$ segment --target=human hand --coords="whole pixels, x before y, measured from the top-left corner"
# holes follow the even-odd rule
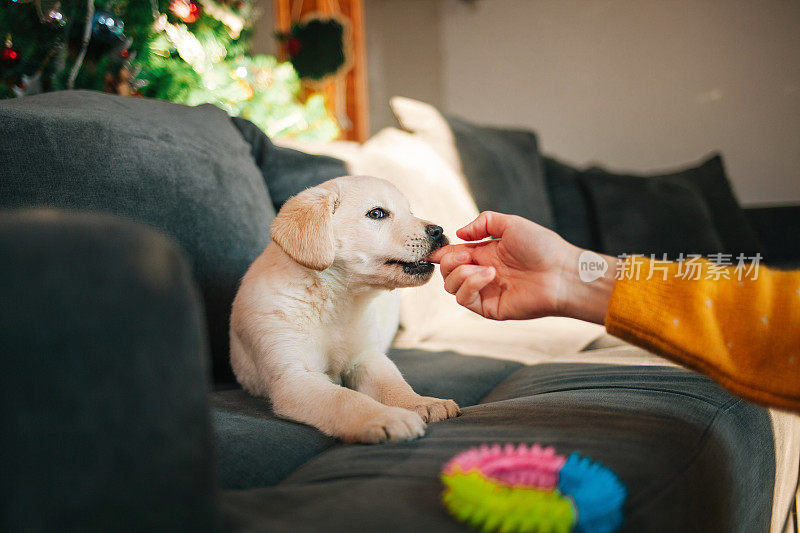
[[[436,251],[426,259],[439,263],[447,292],[455,295],[459,304],[487,318],[498,320],[536,318],[546,316],[569,316],[599,323],[604,320],[613,283],[614,258],[603,258],[611,263],[605,277],[591,283],[581,282],[578,275],[578,258],[583,250],[572,245],[552,231],[521,217],[491,212],[482,212],[474,221],[457,231],[458,237],[466,241],[479,241],[491,236],[495,239],[447,246]]]

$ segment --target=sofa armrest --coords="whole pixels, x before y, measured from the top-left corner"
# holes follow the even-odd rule
[[[744,209],[747,218],[757,234],[762,246],[766,265],[787,268],[800,268],[800,226],[800,205],[788,205],[786,206],[748,208]]]
[[[208,409],[208,350],[198,293],[182,255],[166,237],[147,228],[112,217],[42,209],[0,212],[0,279],[3,285],[0,315],[0,389],[3,426],[0,435],[1,506],[0,527],[2,531],[204,531],[214,527],[213,451]]]

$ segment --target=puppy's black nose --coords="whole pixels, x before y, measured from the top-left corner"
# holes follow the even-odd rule
[[[432,239],[438,241],[442,239],[444,234],[443,232],[443,228],[437,225],[428,224],[425,229],[427,235]]]

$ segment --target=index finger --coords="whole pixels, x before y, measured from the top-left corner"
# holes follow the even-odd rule
[[[514,218],[513,216],[489,211],[485,211],[480,213],[477,218],[456,232],[458,237],[464,240],[471,241],[476,241],[489,237],[500,238]]]
[[[448,254],[460,252],[468,252],[473,246],[469,244],[456,244],[452,245],[449,245],[439,248],[424,259],[427,261],[433,263],[440,263],[442,258],[443,257]]]

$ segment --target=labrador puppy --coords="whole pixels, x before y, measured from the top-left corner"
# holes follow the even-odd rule
[[[271,225],[272,241],[246,272],[233,304],[230,329],[232,367],[240,384],[252,394],[269,397],[277,415],[313,426],[326,434],[350,442],[373,443],[411,439],[424,435],[426,423],[461,415],[455,401],[420,396],[414,392],[385,353],[393,333],[381,329],[376,298],[392,289],[422,285],[430,279],[435,266],[423,259],[448,241],[440,227],[413,217],[407,199],[390,183],[379,178],[347,176],[331,180],[302,192],[287,201]]]

